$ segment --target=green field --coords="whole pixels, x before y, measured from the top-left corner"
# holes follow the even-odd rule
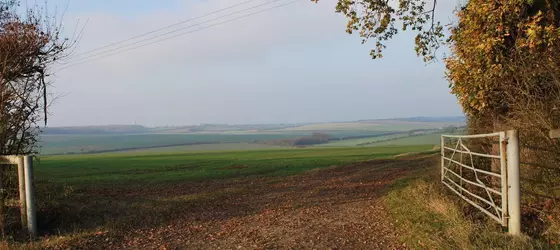
[[[149,149],[153,152],[211,150],[239,150],[265,148],[253,144],[262,144],[288,146],[293,145],[301,145],[293,142],[299,139],[307,138],[316,133],[327,135],[334,142],[320,146],[335,147],[357,146],[359,144],[405,136],[411,131],[418,130],[441,130],[449,126],[457,126],[461,123],[444,120],[420,119],[373,120],[349,122],[332,122],[307,124],[247,125],[207,124],[176,127],[151,128],[135,125],[100,126],[45,128],[39,139],[38,154],[43,155],[98,153],[121,151],[144,151]],[[414,144],[432,144],[431,140],[424,141],[420,139],[411,141]],[[202,144],[228,144],[223,146],[210,145],[192,146]],[[395,146],[408,144],[396,142]],[[399,136],[390,135],[399,132]],[[239,143],[236,148],[232,143]]]
[[[40,144],[39,153],[42,155],[65,154],[70,153],[85,153],[109,151],[142,149],[169,146],[182,146],[187,144],[200,143],[248,143],[260,141],[284,139],[291,139],[311,135],[311,132],[297,132],[281,132],[262,133],[240,132],[235,133],[197,134],[140,134],[86,135],[42,135],[40,138]],[[333,131],[328,134],[335,138],[342,138],[350,136],[373,136],[385,133],[380,131]],[[232,149],[242,150],[246,148],[242,146],[238,148],[225,148]],[[215,147],[215,149],[223,149],[220,147]]]
[[[439,145],[441,142],[441,134],[428,134],[426,135],[412,136],[386,141],[374,143],[367,146],[389,146],[412,145]]]
[[[124,149],[132,149],[178,145],[192,143],[205,143],[218,142],[231,143],[244,142],[246,143],[254,141],[284,138],[292,138],[297,135],[287,134],[275,134],[271,135],[265,134],[253,134],[235,135],[231,134],[227,135],[223,134],[143,134],[121,135],[44,135],[40,137],[41,144],[40,153],[43,155],[55,154],[76,153]]]
[[[87,155],[55,156],[42,157],[37,164],[36,173],[38,181],[47,180],[61,183],[78,184],[97,184],[109,182],[116,184],[148,182],[193,181],[207,179],[254,175],[275,175],[292,174],[315,169],[386,157],[404,153],[430,150],[432,146],[415,146],[384,147],[374,148],[325,148],[293,149],[245,151],[201,152],[182,153],[136,154],[130,152]]]
[[[389,140],[399,138],[404,136],[408,136],[408,133],[398,133],[400,134],[385,135],[383,136],[369,137],[357,139],[343,140],[337,141],[333,141],[325,144],[317,145],[319,147],[348,147],[357,146],[361,144],[374,142],[376,141],[385,140]]]
[[[108,154],[132,154],[139,155],[148,154],[171,153],[181,153],[203,151],[242,151],[246,150],[285,149],[284,147],[265,145],[267,144],[253,143],[220,143],[216,144],[208,144],[188,145],[182,146],[160,147],[155,147],[142,149],[138,149],[122,151],[112,152]]]
[[[387,179],[386,173],[400,173],[408,168],[408,162],[392,157],[403,153],[431,151],[431,146],[421,146],[318,148],[304,148],[231,151],[199,151],[181,152],[181,147],[166,151],[155,150],[118,152],[95,154],[44,156],[35,161],[35,173],[39,227],[43,236],[32,243],[18,245],[23,249],[82,249],[92,245],[103,246],[107,249],[123,249],[128,241],[125,237],[145,237],[144,230],[156,230],[160,227],[184,220],[198,228],[200,224],[210,223],[221,226],[224,219],[249,218],[254,214],[282,207],[299,210],[305,202],[316,202],[304,197],[317,194],[325,195],[324,190],[334,190],[324,199],[333,200],[340,199],[336,186],[332,181],[337,179],[346,180],[345,171],[368,171],[369,176],[356,172],[352,183],[368,186],[368,189],[357,189],[353,186],[347,191],[357,197],[370,196],[375,184]],[[202,243],[206,241],[201,233],[181,229],[172,230]],[[20,228],[18,220],[12,220],[9,228]],[[134,245],[136,249],[150,249],[150,246]],[[24,242],[25,235],[21,235],[18,242]],[[332,186],[321,191],[326,184]],[[349,166],[355,163],[362,168]],[[175,243],[181,246],[188,243]],[[301,182],[296,178],[305,178]],[[9,218],[18,218],[15,214]],[[297,186],[303,183],[306,187]],[[391,165],[384,166],[387,161]]]
[[[369,147],[378,146],[392,146],[415,145],[439,145],[441,141],[441,134],[439,133],[424,134],[418,135],[410,135],[407,133],[399,133],[390,135],[364,138],[356,139],[335,141],[324,144],[316,145],[316,147],[346,147],[365,146]],[[454,134],[460,134],[464,132],[457,132]]]

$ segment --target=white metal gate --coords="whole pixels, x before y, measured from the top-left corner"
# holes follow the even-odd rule
[[[441,142],[441,182],[461,198],[480,210],[505,227],[509,227],[510,234],[520,234],[519,180],[519,156],[517,131],[507,131],[488,134],[468,135],[442,135]],[[496,154],[489,154],[478,152],[473,152],[464,142],[465,140],[484,139],[485,137],[493,141],[498,138],[499,149]],[[495,168],[493,172],[490,166],[477,166],[476,158],[488,158],[486,162],[499,161],[499,170]]]

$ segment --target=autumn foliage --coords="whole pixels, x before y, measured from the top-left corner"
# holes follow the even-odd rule
[[[560,215],[558,207],[553,204],[560,202],[560,141],[548,137],[549,130],[560,128],[560,0],[468,0],[456,8],[457,21],[449,24],[450,34],[443,42],[441,25],[434,20],[433,12],[437,10],[437,1],[409,0],[390,1],[378,0],[338,0],[337,10],[348,18],[348,32],[359,31],[362,38],[375,41],[374,58],[378,58],[387,41],[400,31],[411,30],[416,33],[416,52],[427,61],[434,59],[434,53],[441,45],[447,45],[452,53],[444,59],[447,68],[446,74],[451,92],[455,95],[468,118],[469,132],[482,133],[518,129],[521,137],[521,174],[524,212],[533,218],[527,225],[526,232],[560,239],[560,233],[550,232],[560,227],[560,221],[553,214]],[[399,30],[394,28],[399,24],[404,26]],[[491,151],[496,148],[481,146]],[[531,223],[540,223],[539,227]]]
[[[58,60],[65,56],[65,52],[74,42],[60,38],[60,28],[57,24],[55,19],[48,16],[39,8],[31,8],[22,13],[17,0],[0,0],[0,133],[0,155],[21,154],[29,154],[33,152],[37,138],[38,128],[38,122],[42,120],[46,123],[48,102],[47,93],[49,67]]]
[[[509,1],[496,1],[472,0],[457,12],[459,19],[458,25],[451,29],[450,45],[452,53],[450,57],[446,58],[447,74],[452,91],[458,98],[467,114],[476,116],[481,113],[487,113],[500,117],[507,115],[510,108],[520,96],[515,92],[524,89],[531,92],[543,88],[550,88],[549,83],[536,78],[518,81],[522,70],[524,77],[532,77],[524,74],[526,67],[541,67],[550,62],[557,60],[558,43],[560,38],[558,5],[557,1],[548,0],[530,4],[526,1],[513,0]]]
[[[55,17],[50,17],[40,8],[34,8],[22,9],[17,0],[0,0],[0,155],[28,155],[36,152],[40,121],[47,121],[48,94],[47,89],[48,84],[49,68],[58,60],[65,56],[65,52],[76,42],[60,38],[61,27],[57,23]],[[18,216],[12,213],[13,209],[6,209],[7,201],[17,196],[17,177],[14,169],[2,166],[0,170],[0,232],[4,236],[4,229],[11,227],[15,223],[19,223]]]

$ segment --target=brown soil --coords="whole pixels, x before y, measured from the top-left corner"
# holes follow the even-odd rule
[[[398,240],[399,236],[380,199],[387,190],[387,186],[413,169],[432,163],[431,157],[411,156],[406,158],[379,160],[346,166],[317,170],[294,176],[247,178],[178,184],[125,191],[107,188],[98,192],[115,200],[116,204],[139,199],[147,200],[156,199],[159,203],[149,203],[156,207],[130,223],[145,222],[125,230],[120,226],[118,232],[103,231],[62,244],[56,247],[67,248],[123,249],[397,249],[406,248]]]

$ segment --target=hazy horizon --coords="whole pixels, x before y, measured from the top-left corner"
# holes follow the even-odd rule
[[[461,116],[462,112],[455,97],[449,93],[448,84],[444,78],[444,66],[441,61],[427,65],[414,54],[413,34],[399,34],[389,45],[382,60],[372,60],[368,54],[373,44],[362,45],[358,36],[345,34],[346,18],[334,12],[335,0],[322,0],[317,4],[304,0],[297,3],[243,19],[222,24],[184,36],[62,70],[65,65],[55,65],[50,92],[61,97],[51,106],[48,127],[118,124],[130,125],[135,123],[150,126],[201,124],[266,124],[324,122],[423,116]],[[66,33],[70,37],[77,26],[81,28],[88,19],[83,36],[76,50],[76,55],[159,28],[234,5],[244,1],[218,0],[183,2],[178,0],[162,1],[108,1],[50,0],[49,5],[65,9],[64,24]],[[259,0],[180,26],[187,26],[270,1]],[[450,19],[456,1],[438,3],[438,17],[446,23]],[[79,61],[80,57],[68,58],[69,65]],[[273,6],[289,1],[280,1]],[[236,18],[238,14],[225,19]],[[269,7],[265,6],[250,12]]]
[[[341,120],[321,121],[299,122],[290,122],[268,123],[208,123],[186,124],[171,124],[157,125],[153,126],[148,124],[131,123],[131,124],[95,124],[72,126],[52,126],[47,124],[46,128],[69,127],[93,127],[116,126],[134,126],[132,125],[143,126],[148,128],[155,127],[178,127],[187,126],[210,125],[225,125],[232,126],[255,125],[282,125],[305,124],[310,124],[333,123],[347,123],[367,121],[387,121],[408,119],[421,118],[451,119],[454,118],[464,118],[464,116],[425,116],[403,117],[393,117],[370,119],[365,118],[357,120]],[[43,128],[45,126],[40,126]]]

